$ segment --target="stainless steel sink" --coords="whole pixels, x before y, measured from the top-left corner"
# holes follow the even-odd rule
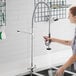
[[[48,71],[49,76],[55,76],[56,72],[56,70],[57,69],[53,68],[49,70]],[[75,75],[69,72],[63,72],[65,73],[61,76],[72,76]]]
[[[57,66],[46,69],[38,71],[35,72],[37,73],[33,73],[32,76],[50,76],[55,76],[57,69],[62,65],[58,65],[60,66]],[[61,76],[76,76],[76,74],[73,68],[73,66],[70,67],[66,69],[68,70],[65,70],[63,75]],[[31,76],[30,74],[25,74],[27,75],[19,75],[22,76]]]
[[[76,71],[75,73],[74,69],[73,65],[69,67],[64,71],[64,75],[62,76],[76,76]],[[56,70],[60,67],[62,66],[60,65],[58,66],[56,66],[52,68],[49,70],[48,69],[49,75],[50,76],[54,76],[56,72]]]

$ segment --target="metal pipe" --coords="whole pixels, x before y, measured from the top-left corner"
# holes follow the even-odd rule
[[[32,19],[32,25],[31,34],[32,32],[31,37],[31,70],[33,73],[33,31],[34,19],[35,12],[39,4],[43,4],[47,6],[49,13],[49,34],[50,34],[50,8],[48,4],[44,2],[38,2],[35,7],[33,12]],[[49,46],[48,45],[48,47],[49,47]],[[49,36],[50,36],[50,35],[49,35]]]

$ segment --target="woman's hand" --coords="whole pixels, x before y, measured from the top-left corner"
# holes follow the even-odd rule
[[[55,42],[56,39],[51,37],[49,39],[49,36],[43,36],[44,40],[45,38],[45,42],[48,41]]]
[[[62,76],[64,72],[64,68],[62,67],[60,67],[57,71],[55,76]]]
[[[46,40],[44,41],[48,41],[52,39],[47,36],[43,36],[43,38]]]

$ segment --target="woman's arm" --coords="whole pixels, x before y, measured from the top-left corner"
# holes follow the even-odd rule
[[[44,36],[45,41],[51,40],[53,42],[61,43],[62,44],[70,46],[72,42],[71,40],[65,40],[54,38],[49,38],[48,36]]]
[[[54,42],[60,43],[65,45],[69,45],[70,46],[72,42],[71,40],[65,40],[54,38],[50,38],[51,41]]]
[[[58,69],[55,76],[62,76],[64,72],[64,70],[74,63],[76,60],[76,54],[74,55],[72,55],[65,64]]]
[[[62,67],[64,70],[67,68],[76,61],[76,54],[75,54],[71,56],[68,60]]]

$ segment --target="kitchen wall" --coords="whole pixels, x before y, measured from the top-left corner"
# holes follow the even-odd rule
[[[6,28],[5,26],[6,39],[4,40],[0,40],[0,75],[3,76],[14,76],[18,74],[23,73],[29,70],[26,69],[29,67],[30,67],[31,48],[31,35],[27,33],[30,33],[31,31],[31,21],[32,15],[34,8],[34,4],[33,0],[26,0],[28,1],[22,0],[7,0],[6,11],[7,9],[6,14]],[[34,51],[34,64],[36,64],[38,68],[40,68],[45,67],[50,65],[52,59],[49,58],[53,57],[53,60],[56,59],[58,61],[59,58],[63,58],[62,52],[66,52],[63,54],[65,54],[64,61],[66,61],[66,58],[67,60],[70,54],[71,56],[71,49],[70,47],[55,43],[51,43],[50,47],[53,49],[49,51],[45,49],[48,48],[45,45],[44,41],[43,36],[48,34],[48,22],[43,22],[45,23],[40,22],[42,23],[34,23],[34,47],[33,45]],[[69,23],[68,19],[61,19],[63,20],[58,20],[58,21],[51,24],[51,35],[54,37],[64,39],[72,39],[74,34],[74,27],[75,29],[74,25]],[[51,65],[62,63],[64,62],[61,59],[60,62],[55,63],[55,61],[52,61],[52,63]],[[66,50],[70,50],[69,55],[66,51]],[[18,30],[22,31],[19,33],[16,31]],[[72,1],[71,1],[74,5],[76,3]],[[58,58],[58,59],[56,58],[57,56]],[[43,64],[44,62],[44,66]]]

